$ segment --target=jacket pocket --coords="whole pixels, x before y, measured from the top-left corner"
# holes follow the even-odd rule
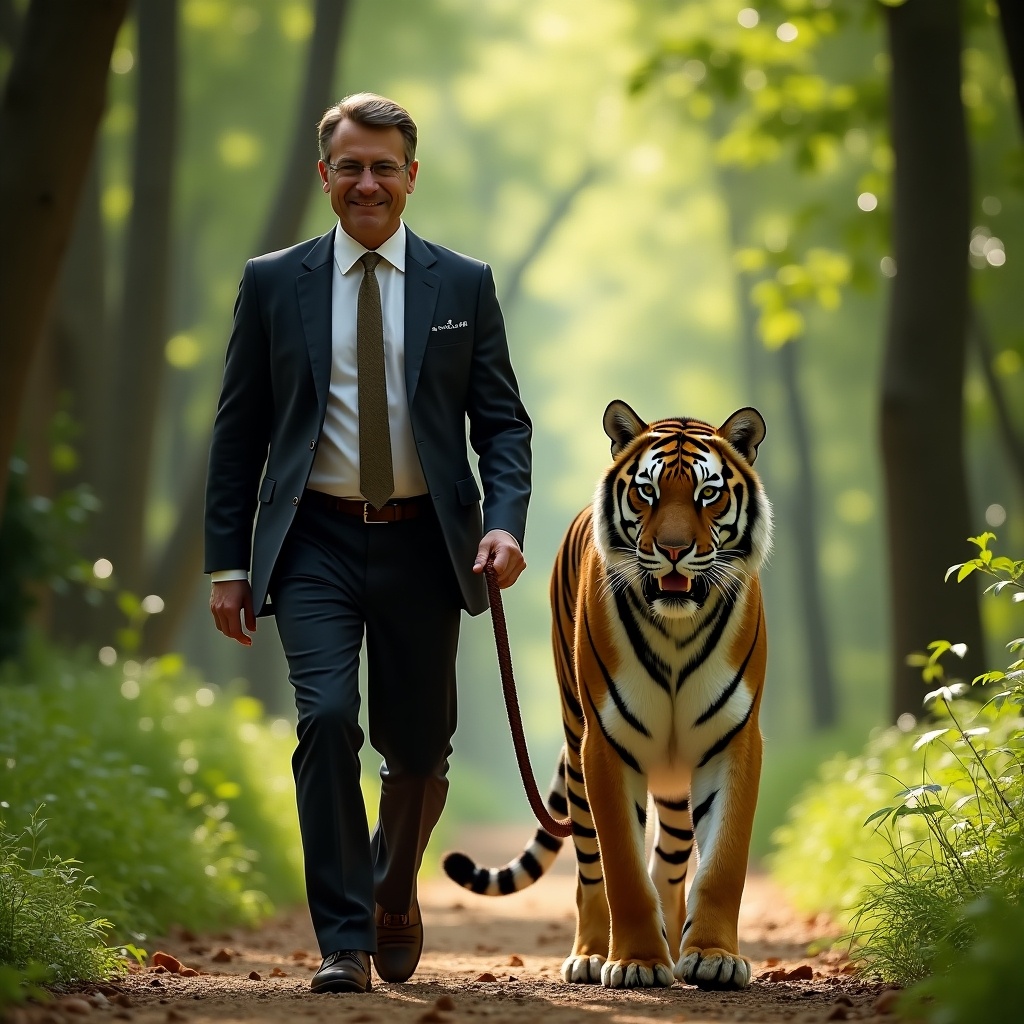
[[[271,503],[276,485],[276,479],[267,477],[263,477],[259,493],[259,501],[262,503]]]
[[[460,503],[463,505],[470,505],[480,500],[481,496],[475,477],[472,475],[456,482],[456,487]]]

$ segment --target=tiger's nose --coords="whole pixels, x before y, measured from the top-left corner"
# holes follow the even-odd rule
[[[674,564],[679,561],[680,557],[686,549],[680,546],[675,546],[664,544],[655,540],[656,547]]]

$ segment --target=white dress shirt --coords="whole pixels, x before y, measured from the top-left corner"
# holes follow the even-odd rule
[[[332,358],[330,384],[325,418],[307,487],[341,497],[362,499],[359,483],[358,400],[356,334],[358,292],[364,273],[360,258],[368,250],[345,232],[339,224],[335,232],[332,290]],[[393,235],[375,250],[382,258],[375,271],[381,295],[387,395],[395,489],[392,496],[398,498],[425,494],[427,489],[412,432],[405,378],[405,340],[404,336],[406,229],[403,221]],[[212,572],[212,583],[247,578],[247,569],[231,569]]]
[[[368,250],[338,226],[335,234],[332,297],[332,368],[325,420],[308,482],[310,488],[346,498],[362,498],[359,482],[359,438],[356,321],[358,293],[364,274],[360,259]],[[400,498],[423,494],[427,491],[412,432],[405,378],[405,346],[404,342],[406,229],[402,222],[394,234],[375,251],[382,257],[375,274],[380,288],[390,433],[395,487],[392,497]]]

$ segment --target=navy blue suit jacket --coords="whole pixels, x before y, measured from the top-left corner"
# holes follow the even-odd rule
[[[306,486],[325,417],[331,372],[334,229],[321,237],[248,261],[240,285],[211,445],[205,519],[205,572],[250,566],[256,614],[273,613],[266,596],[273,568]],[[481,535],[492,529],[503,529],[523,543],[530,490],[531,424],[520,398],[489,266],[419,238],[407,228],[405,283],[405,373],[412,428],[423,471],[467,609],[474,615],[487,608],[486,587],[472,567]],[[471,445],[477,454],[483,499],[468,461],[466,417]]]

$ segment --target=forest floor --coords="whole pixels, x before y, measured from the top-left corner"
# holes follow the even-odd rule
[[[168,953],[196,974],[148,966],[105,985],[81,986],[45,1007],[14,1010],[8,1019],[15,1024],[67,1024],[71,1022],[129,1020],[142,1024],[233,1024],[292,1020],[440,1024],[482,1019],[491,1024],[524,1024],[534,1021],[574,1024],[638,1024],[653,1020],[679,1022],[742,1021],[760,1024],[785,1021],[886,1020],[896,993],[857,978],[844,955],[829,945],[839,931],[825,916],[808,917],[793,910],[766,876],[755,872],[748,877],[740,921],[741,949],[753,962],[755,979],[747,991],[730,993],[705,992],[677,983],[670,988],[626,991],[564,984],[558,970],[571,947],[575,920],[572,853],[565,849],[551,872],[531,888],[506,898],[484,898],[460,889],[442,876],[421,882],[420,898],[425,926],[425,949],[418,969],[409,983],[385,984],[374,976],[372,994],[312,994],[308,983],[320,960],[305,907],[284,913],[254,929],[195,936],[183,931],[147,943],[148,950]],[[466,851],[501,864],[517,848],[516,833],[505,833],[510,845],[482,844],[467,836]]]

